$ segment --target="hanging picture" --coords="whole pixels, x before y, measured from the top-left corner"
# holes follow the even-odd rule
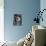
[[[13,25],[22,25],[22,18],[21,14],[14,14],[13,21]]]

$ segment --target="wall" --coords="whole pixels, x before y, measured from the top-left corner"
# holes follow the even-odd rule
[[[5,0],[4,3],[5,1],[4,5],[5,3],[4,10],[4,24],[5,28],[4,26],[5,30],[4,28],[5,34],[5,40],[10,41],[17,41],[21,38],[25,36],[29,31],[31,31],[33,20],[35,16],[36,18],[36,16],[35,12],[39,11],[40,7],[40,0]],[[17,13],[18,14],[22,14],[22,26],[13,26],[13,15]]]

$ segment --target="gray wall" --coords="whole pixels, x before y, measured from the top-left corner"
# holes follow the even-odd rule
[[[34,18],[35,16],[36,18],[36,16],[35,12],[39,11],[40,7],[40,0],[5,0],[4,3],[5,1],[4,14],[4,19],[5,17],[4,22],[5,30],[4,28],[5,32],[5,40],[10,41],[17,41],[21,38],[25,36],[30,30],[31,32],[32,23],[34,22],[32,22]],[[13,26],[13,18],[14,14],[18,13],[16,14],[22,14],[22,26]]]

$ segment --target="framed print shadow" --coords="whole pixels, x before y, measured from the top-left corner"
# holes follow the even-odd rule
[[[22,15],[20,14],[14,14],[13,19],[13,25],[15,26],[19,25],[18,26],[22,25]]]

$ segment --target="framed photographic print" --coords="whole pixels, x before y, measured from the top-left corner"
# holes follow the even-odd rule
[[[21,14],[14,14],[13,21],[13,25],[22,25],[22,18]]]

